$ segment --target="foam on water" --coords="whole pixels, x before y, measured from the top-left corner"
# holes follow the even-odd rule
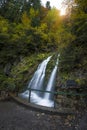
[[[40,90],[42,90],[45,77],[45,73],[47,65],[50,60],[52,56],[50,56],[46,59],[40,64],[39,65],[30,82],[28,86],[28,88]],[[54,107],[54,102],[53,97],[54,95],[50,93],[44,93],[44,96],[41,96],[40,92],[31,91],[30,100],[30,102],[38,105],[49,107]],[[57,72],[58,64],[58,57],[56,63],[56,64],[54,68],[53,69],[48,82],[46,89],[46,91],[52,91],[54,89],[56,76]],[[29,90],[27,90],[24,92],[19,94],[19,98],[20,97],[24,99],[29,101],[29,94],[30,94]]]

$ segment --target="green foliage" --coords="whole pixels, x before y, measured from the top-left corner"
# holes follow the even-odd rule
[[[50,9],[52,10],[49,10],[44,20],[47,24],[48,28],[48,29],[52,31],[52,30],[56,31],[56,30],[61,24],[60,25],[61,21],[61,17],[59,15],[59,10],[58,10],[54,8]]]
[[[29,16],[31,20],[31,26],[36,27],[34,26],[39,26],[40,22],[39,24],[40,21],[39,18],[40,20],[39,15],[39,14],[38,10],[33,9],[35,8],[30,8],[29,15]]]
[[[21,13],[20,9],[22,4],[23,4],[22,1],[20,1],[8,0],[10,1],[6,0],[8,1],[3,2],[5,1],[1,2],[4,4],[1,4],[0,13],[1,15],[5,17],[5,18],[10,20],[11,22],[16,21],[14,22],[19,22],[20,21]]]
[[[2,73],[0,73],[0,82],[1,86],[0,84],[0,90],[4,90],[7,91],[5,90],[12,91],[15,89],[15,84],[13,83],[15,83],[13,78],[9,77],[8,77]]]
[[[69,41],[69,44],[67,46],[65,46],[65,48],[61,51],[61,60],[60,61],[61,63],[60,63],[61,69],[60,70],[62,72],[62,76],[63,76],[63,71],[66,75],[68,75],[69,72],[69,76],[66,76],[68,80],[69,76],[72,77],[72,80],[73,78],[78,81],[78,83],[80,86],[82,85],[82,86],[86,86],[87,62],[86,62],[86,59],[87,59],[87,49],[86,48],[87,48],[87,36],[86,36],[87,35],[87,7],[86,4],[87,2],[85,0],[83,1],[76,0],[74,4],[72,7],[71,15],[69,17],[67,22],[68,24],[67,24],[67,28],[69,28],[71,32],[72,35],[71,36],[74,36],[74,39],[70,41]],[[77,74],[76,74],[77,71]],[[71,38],[72,39],[72,37]],[[71,74],[71,76],[70,75]],[[70,35],[70,34],[69,34]],[[69,38],[69,37],[68,37]],[[72,74],[71,73],[72,73]],[[86,74],[85,74],[86,73]]]

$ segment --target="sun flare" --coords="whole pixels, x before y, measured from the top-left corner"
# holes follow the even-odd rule
[[[65,8],[61,8],[60,11],[60,15],[66,15],[66,11]]]

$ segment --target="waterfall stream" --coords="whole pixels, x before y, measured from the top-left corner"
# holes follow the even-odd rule
[[[52,56],[50,56],[46,59],[40,64],[39,65],[30,82],[29,83],[28,88],[34,88],[32,89],[42,90],[43,88],[44,81],[45,77],[45,73],[47,65],[50,60]],[[54,99],[53,101],[54,94],[45,92],[43,97],[41,94],[41,92],[31,91],[31,93],[30,102],[40,105],[49,107],[53,107],[54,105]],[[58,64],[58,60],[57,58],[56,64],[51,73],[46,89],[46,91],[53,91],[54,89],[56,76],[57,72]],[[22,98],[25,99],[27,99],[28,101],[29,97],[29,90],[26,90],[26,91],[18,95]]]
[[[50,56],[46,59],[40,64],[39,65],[35,73],[34,74],[34,75],[31,80],[28,86],[28,88],[31,87],[31,88],[40,90],[43,86],[43,84],[45,76],[46,67],[48,63],[52,56]]]

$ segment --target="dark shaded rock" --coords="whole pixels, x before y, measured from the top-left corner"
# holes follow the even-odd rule
[[[4,72],[7,76],[10,75],[11,67],[12,66],[10,62],[8,63],[7,63],[4,69]]]
[[[79,85],[75,82],[77,81],[71,80],[67,80],[66,83],[66,87],[69,88],[77,88],[78,86]]]

